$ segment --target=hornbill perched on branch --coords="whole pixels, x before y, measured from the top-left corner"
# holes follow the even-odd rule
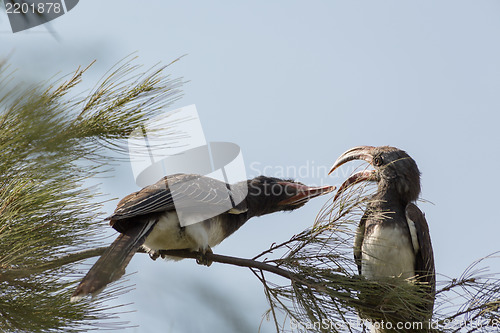
[[[420,173],[416,163],[406,152],[396,148],[387,146],[378,147],[360,146],[351,149],[342,154],[331,168],[330,173],[345,163],[357,159],[365,160],[373,166],[375,170],[366,170],[358,172],[351,176],[342,184],[337,193],[335,199],[350,186],[363,181],[377,182],[377,190],[371,199],[359,224],[354,243],[354,255],[359,273],[368,279],[374,280],[391,277],[396,277],[416,281],[424,291],[424,300],[421,306],[422,312],[426,314],[424,319],[430,319],[433,309],[435,290],[435,271],[433,253],[428,226],[424,215],[414,203],[418,198],[421,190],[420,183]]]
[[[119,202],[114,214],[107,218],[113,228],[121,233],[89,271],[78,286],[72,296],[72,301],[76,301],[88,294],[96,295],[108,284],[119,279],[124,273],[126,267],[137,250],[142,247],[155,259],[159,256],[158,251],[163,250],[190,249],[204,254],[233,233],[252,217],[265,215],[280,211],[291,211],[301,207],[310,199],[334,191],[334,186],[310,187],[298,182],[263,176],[231,185],[211,178],[192,174],[176,174],[162,178],[157,182],[125,197]],[[237,205],[221,213],[221,205],[229,201]],[[198,218],[197,223],[180,224],[181,212],[183,219]],[[201,256],[197,263],[208,265],[212,264]],[[199,215],[210,217],[199,222]]]

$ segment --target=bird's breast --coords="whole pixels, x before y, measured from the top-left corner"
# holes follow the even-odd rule
[[[370,279],[390,277],[412,278],[415,274],[415,254],[410,240],[405,229],[397,225],[392,225],[388,226],[381,224],[370,225],[370,228],[365,235],[362,246],[361,274]]]
[[[202,250],[206,250],[209,246],[212,247],[219,244],[225,237],[225,233],[220,222],[218,217],[203,221],[191,224],[181,227],[177,213],[174,211],[169,211],[160,216],[154,228],[145,241],[144,246],[150,250],[164,250],[187,249],[195,251]],[[197,221],[200,219],[194,219]]]
[[[177,214],[173,211],[169,211],[159,216],[158,220],[154,227],[154,228],[144,242],[144,246],[152,250],[163,250],[184,249],[192,247],[191,240],[186,236],[185,229],[181,228]]]

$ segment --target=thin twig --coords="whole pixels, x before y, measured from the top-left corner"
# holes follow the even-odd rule
[[[221,255],[210,253],[206,253],[204,256],[210,261],[238,266],[243,267],[255,268],[261,270],[273,273],[280,276],[284,277],[290,280],[295,280],[295,274],[287,270],[255,260],[233,257]],[[201,253],[197,252],[193,252],[188,250],[162,250],[158,252],[163,255],[174,256],[184,258],[191,258],[196,259],[200,257]]]

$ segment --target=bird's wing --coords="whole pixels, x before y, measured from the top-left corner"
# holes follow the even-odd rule
[[[222,202],[227,202],[231,193],[228,189],[225,183],[214,179],[198,175],[184,174],[176,174],[163,178],[155,184],[146,187],[125,197],[119,202],[115,211],[107,220],[120,220],[152,213],[172,210],[181,208],[196,211],[197,207],[202,207],[206,209],[212,205],[216,207]],[[203,206],[199,205],[203,202]]]
[[[406,207],[405,213],[409,228],[416,257],[415,264],[415,273],[420,276],[419,280],[426,283],[432,288],[433,292],[435,291],[435,270],[433,252],[428,225],[425,216],[415,204],[409,203]]]
[[[361,219],[356,231],[354,242],[354,254],[355,262],[358,268],[358,272],[361,276],[362,273],[361,271],[362,265],[362,245],[365,233],[365,227],[367,215],[366,211],[365,213]]]

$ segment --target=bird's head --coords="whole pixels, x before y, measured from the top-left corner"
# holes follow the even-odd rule
[[[357,183],[364,181],[373,181],[378,183],[379,191],[397,191],[401,200],[405,202],[411,202],[417,200],[420,193],[420,172],[415,161],[404,151],[394,147],[386,146],[375,147],[369,146],[360,146],[351,149],[342,154],[336,161],[330,170],[329,174],[345,163],[354,160],[364,160],[373,166],[375,170],[366,170],[356,173],[347,179],[341,186],[336,194],[336,198],[349,187]]]
[[[259,176],[248,181],[248,193],[246,199],[247,206],[258,216],[281,211],[291,211],[301,207],[312,198],[332,192],[336,188],[332,186],[311,187],[295,181],[287,179],[282,179],[271,177]]]

